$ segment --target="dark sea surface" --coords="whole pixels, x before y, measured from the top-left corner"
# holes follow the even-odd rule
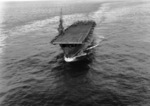
[[[117,2],[79,3],[80,2],[72,3],[32,2],[8,2],[3,4],[3,10],[1,20],[0,29],[1,33],[0,38],[0,106],[150,106],[150,2],[138,1],[133,2],[123,1],[125,2],[115,1]],[[89,52],[91,53],[83,60],[72,63],[66,63],[63,59],[63,53],[61,49],[58,45],[53,45],[49,43],[57,34],[58,19],[59,11],[62,6],[63,8],[64,17],[63,15],[65,29],[69,25],[78,20],[86,20],[91,19],[96,21],[97,25],[95,28],[93,36],[96,40],[94,41],[100,45]]]

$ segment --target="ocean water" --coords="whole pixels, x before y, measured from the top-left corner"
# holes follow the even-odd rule
[[[0,106],[150,106],[150,29],[150,2],[146,1],[132,1],[94,2],[58,3],[50,2],[5,2],[1,11],[0,33]],[[78,20],[86,20],[91,19],[96,21],[97,25],[92,36],[96,39],[95,42],[99,43],[99,46],[90,51],[91,53],[83,60],[72,63],[66,63],[63,59],[63,52],[59,46],[50,44],[50,42],[57,34],[58,21],[60,8],[63,8],[63,15],[65,29],[69,25]]]

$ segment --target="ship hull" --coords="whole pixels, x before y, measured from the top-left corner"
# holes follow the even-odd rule
[[[77,45],[70,44],[66,44],[68,45],[61,45],[61,47],[64,53],[64,60],[67,62],[71,62],[76,61],[80,58],[78,57],[82,57],[86,55],[86,53],[84,53],[84,49],[85,45],[77,44],[79,45],[75,44]]]
[[[89,42],[85,42],[84,44],[80,44],[76,45],[78,44],[74,45],[70,44],[64,45],[60,45],[62,49],[64,52],[64,60],[67,62],[71,62],[78,61],[83,59],[88,55],[90,50],[96,47],[94,44],[94,40],[90,39],[92,40]]]

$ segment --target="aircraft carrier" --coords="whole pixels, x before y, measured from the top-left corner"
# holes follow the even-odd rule
[[[93,20],[83,21],[78,21],[74,23],[65,29],[64,30],[63,23],[62,15],[60,15],[60,17],[58,31],[59,32],[58,35],[50,42],[55,45],[58,44],[59,44],[62,49],[64,53],[64,59],[66,62],[70,62],[74,61],[83,56],[87,55],[86,51],[95,46],[92,45],[92,44],[94,40],[92,36],[93,34],[94,26],[95,28],[96,24]]]

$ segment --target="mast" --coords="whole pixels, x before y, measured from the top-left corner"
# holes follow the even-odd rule
[[[64,33],[63,20],[62,14],[62,10],[61,8],[60,14],[59,25],[58,30],[59,34],[63,34]]]

